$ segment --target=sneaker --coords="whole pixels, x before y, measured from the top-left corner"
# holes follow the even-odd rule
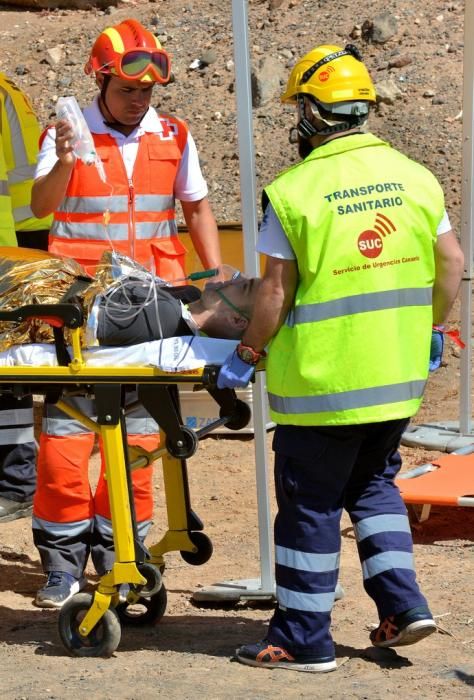
[[[385,618],[380,624],[378,628],[374,630],[370,633],[370,640],[374,646],[383,648],[401,646],[413,644],[428,636],[436,631],[437,627],[428,608],[423,606],[410,609],[403,613]]]
[[[294,657],[281,647],[272,645],[271,641],[265,640],[256,643],[242,646],[236,650],[236,658],[240,663],[251,666],[270,668],[280,668],[297,671],[314,673],[321,672],[327,672],[335,670],[337,667],[335,659],[331,656],[321,657]]]
[[[78,579],[68,573],[59,571],[53,571],[48,573],[48,579],[44,587],[38,591],[34,602],[37,607],[46,608],[60,608],[75,594],[84,588],[87,582],[84,577]]]
[[[9,522],[21,518],[30,516],[32,513],[32,502],[24,502],[16,501],[0,496],[0,522]]]

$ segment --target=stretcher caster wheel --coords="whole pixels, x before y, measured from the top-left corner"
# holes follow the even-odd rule
[[[167,602],[167,593],[163,584],[159,591],[150,597],[143,597],[130,593],[129,598],[136,597],[136,600],[127,600],[126,602],[118,604],[115,609],[122,624],[130,626],[144,626],[156,624],[162,619],[166,610]]]
[[[234,411],[230,419],[225,426],[231,430],[239,430],[247,426],[251,418],[251,410],[247,403],[246,403],[237,398],[234,405]],[[221,408],[220,415],[221,419],[225,414],[224,412]]]
[[[119,645],[121,637],[121,627],[118,615],[114,609],[108,609],[88,636],[82,636],[79,631],[81,623],[92,604],[93,596],[87,593],[77,593],[61,608],[58,623],[60,637],[66,649],[70,655],[80,657],[110,657]]]
[[[204,564],[209,560],[213,552],[213,546],[211,541],[208,536],[203,533],[198,531],[189,533],[189,537],[197,549],[197,551],[193,552],[182,550],[180,552],[182,559],[187,563],[195,566]]]
[[[175,442],[172,442],[168,437],[166,440],[166,448],[171,456],[180,459],[185,459],[191,457],[196,452],[199,440],[195,432],[184,426],[180,429],[181,435],[179,439]]]
[[[162,586],[162,576],[159,568],[154,565],[148,563],[144,563],[137,566],[139,573],[147,579],[146,583],[138,589],[141,596],[146,597],[152,597],[159,591]]]

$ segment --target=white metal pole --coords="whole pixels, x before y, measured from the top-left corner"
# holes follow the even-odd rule
[[[245,271],[252,276],[259,276],[259,258],[255,248],[257,237],[257,200],[253,140],[252,100],[247,0],[233,0],[232,5],[237,112],[242,213]],[[264,380],[264,372],[259,372],[253,388],[253,415],[255,442],[256,472],[261,578],[261,588],[271,592],[274,588],[271,526],[269,497],[266,440],[266,400]]]
[[[465,343],[465,347],[461,354],[460,399],[460,434],[471,434],[472,421],[471,375],[472,357],[471,330],[472,326],[472,284],[474,199],[472,190],[474,183],[474,146],[473,142],[474,98],[474,43],[472,39],[474,28],[474,3],[470,0],[466,0],[464,15],[464,47],[463,70],[463,122],[462,177],[461,230],[461,245],[463,249],[465,260],[465,270],[461,287],[461,337]]]

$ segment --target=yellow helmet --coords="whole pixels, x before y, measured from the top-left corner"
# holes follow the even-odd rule
[[[334,45],[323,45],[313,49],[299,60],[292,69],[285,92],[281,98],[281,102],[296,102],[299,94],[311,95],[316,101],[328,105],[335,103],[355,100],[360,101],[376,102],[376,95],[374,86],[357,48],[352,45],[347,45],[344,49]]]

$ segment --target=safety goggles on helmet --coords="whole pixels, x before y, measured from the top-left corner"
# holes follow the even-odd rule
[[[147,74],[151,74],[158,83],[165,83],[169,82],[170,74],[170,63],[169,56],[166,51],[159,49],[138,48],[129,50],[118,56],[115,61],[107,66],[119,77],[126,80],[139,80]]]

